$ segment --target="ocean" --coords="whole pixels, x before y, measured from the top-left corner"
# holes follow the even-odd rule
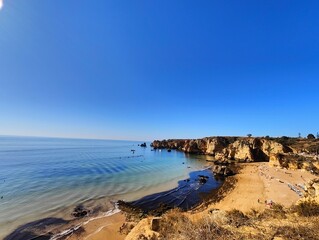
[[[143,142],[127,141],[68,139],[29,137],[22,137],[0,136],[0,240],[21,225],[40,219],[52,217],[57,217],[70,220],[74,207],[82,204],[105,212],[109,210],[113,203],[118,200],[133,201],[148,195],[169,190],[178,186],[179,181],[188,178],[190,173],[205,168],[206,164],[205,158],[200,156],[193,156],[177,151],[168,152],[164,150],[153,151],[149,145],[145,148],[137,146]]]

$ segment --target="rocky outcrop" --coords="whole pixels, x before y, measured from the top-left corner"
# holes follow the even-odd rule
[[[216,160],[234,160],[250,162],[259,161],[269,161],[270,155],[280,153],[288,153],[293,151],[290,148],[279,143],[268,139],[262,138],[255,138],[233,137],[208,137],[201,139],[192,139],[182,140],[178,139],[174,140],[174,139],[159,141],[157,140],[153,142],[151,146],[155,149],[162,149],[164,148],[181,150],[187,153],[198,154],[204,154],[214,156]]]
[[[226,177],[229,176],[234,175],[234,173],[230,167],[226,165],[214,165],[212,169],[212,170],[214,174],[222,177]]]
[[[155,149],[176,149],[181,150],[184,145],[186,141],[187,140],[164,140],[162,141],[156,140],[151,143],[151,147],[153,147]]]
[[[316,161],[316,158],[307,157],[299,154],[291,154],[293,153],[288,154],[276,153],[277,154],[272,154],[270,155],[269,164],[270,166],[283,168],[295,170],[298,169],[304,169],[316,175],[319,175],[319,167],[318,169],[319,163],[317,159]]]
[[[319,178],[315,179],[314,179],[310,181],[306,184],[305,189],[306,194],[305,196],[306,198],[310,198],[316,200],[319,204]]]
[[[316,205],[318,206],[319,202],[319,178],[317,178],[311,180],[305,184],[304,189],[305,192],[303,198],[299,199],[297,203],[297,205],[302,206],[301,204],[307,204],[307,205],[303,205],[304,207],[303,207],[304,209],[312,212],[313,214],[313,210],[318,211],[319,211],[318,209],[311,209],[310,207]],[[308,205],[309,207],[309,203],[311,206],[306,209],[305,208]]]

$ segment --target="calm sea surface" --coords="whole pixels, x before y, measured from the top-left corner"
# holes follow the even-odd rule
[[[165,151],[151,151],[151,147],[142,148],[137,145],[142,142],[101,140],[90,140],[43,138],[27,137],[14,137],[0,136],[0,239],[22,224],[45,217],[59,217],[68,218],[74,206],[85,203],[90,204],[105,204],[120,199],[133,200],[149,194],[170,189],[177,186],[178,180],[187,178],[190,172],[204,168],[205,160],[196,159],[176,151],[169,152]],[[135,154],[130,150],[135,149]]]

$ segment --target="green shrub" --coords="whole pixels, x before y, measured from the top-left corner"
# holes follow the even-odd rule
[[[307,139],[315,139],[315,136],[312,134],[308,134],[307,137]]]

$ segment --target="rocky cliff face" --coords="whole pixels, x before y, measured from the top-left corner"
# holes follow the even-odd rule
[[[155,149],[161,149],[165,148],[170,149],[175,149],[183,151],[187,153],[204,154],[214,156],[216,160],[234,160],[250,162],[259,161],[269,161],[270,156],[274,154],[283,153],[281,154],[292,152],[292,149],[277,142],[270,140],[262,138],[255,138],[233,137],[207,137],[209,138],[197,139],[190,139],[184,140],[174,139],[159,141],[157,140],[152,143],[152,147]]]
[[[305,197],[314,199],[316,201],[319,203],[319,178],[318,178],[316,179],[315,179],[307,183],[307,185],[305,187],[306,195]]]
[[[275,154],[271,154],[269,160],[269,165],[271,166],[284,168],[296,170],[297,169],[304,169],[316,175],[319,175],[319,162],[317,158],[308,156],[302,156],[304,155],[290,153],[288,154],[277,153]]]

